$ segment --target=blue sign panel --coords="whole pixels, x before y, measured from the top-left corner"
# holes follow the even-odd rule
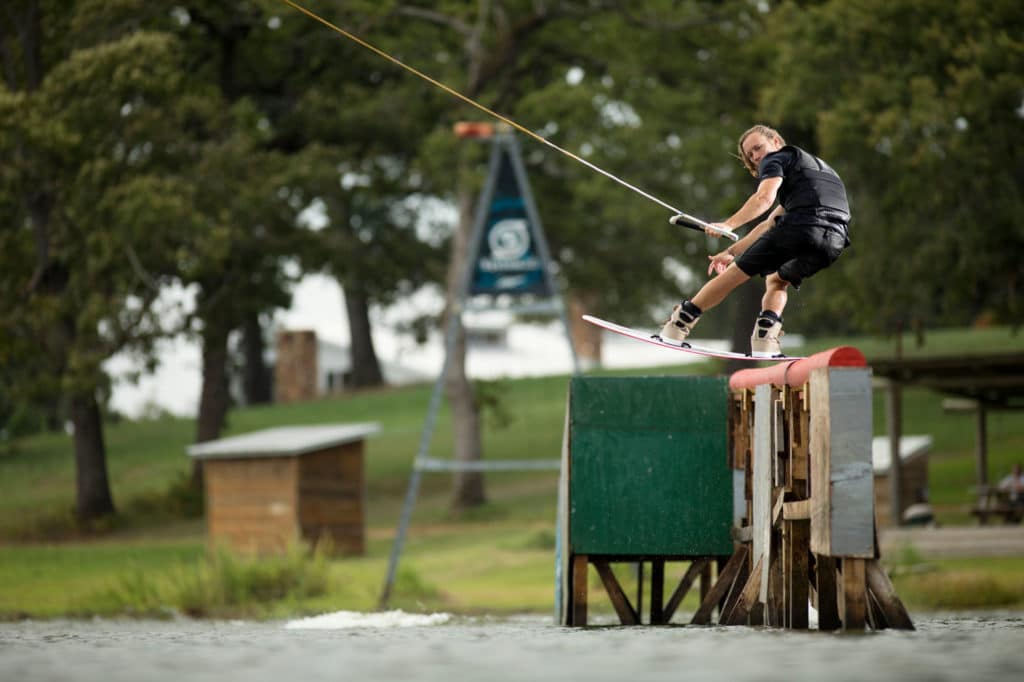
[[[493,188],[484,224],[484,231],[476,257],[469,295],[484,294],[526,294],[551,295],[544,269],[545,265],[537,246],[537,228],[531,219],[508,148],[502,145],[496,175],[488,180]]]

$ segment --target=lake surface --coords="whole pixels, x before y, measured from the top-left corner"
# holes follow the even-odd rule
[[[216,622],[181,619],[166,621],[104,620],[78,621],[31,621],[0,624],[0,680],[149,681],[205,681],[416,680],[452,682],[456,680],[613,680],[620,682],[659,680],[880,680],[1024,680],[1024,612],[916,615],[914,632],[891,631],[844,634],[737,627],[595,627],[579,629],[554,626],[549,617],[469,618],[437,615],[417,626],[413,620],[369,621]]]

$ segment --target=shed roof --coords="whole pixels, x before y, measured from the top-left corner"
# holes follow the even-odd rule
[[[933,442],[932,435],[908,435],[900,438],[900,460],[902,464],[913,460],[929,451]],[[889,472],[890,464],[890,440],[888,436],[877,436],[872,439],[872,454],[873,474],[878,475],[884,475]]]
[[[196,459],[228,459],[285,456],[296,456],[322,449],[357,441],[379,432],[381,426],[376,422],[277,427],[188,446],[186,450],[189,456]]]
[[[992,408],[1024,409],[1024,352],[1011,352],[980,355],[935,356],[897,359],[872,359],[870,363],[874,374],[904,384],[924,386],[943,393],[977,400]]]

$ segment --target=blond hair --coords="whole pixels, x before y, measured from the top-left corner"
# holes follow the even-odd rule
[[[782,145],[786,144],[784,138],[775,129],[763,124],[758,124],[751,127],[740,136],[738,143],[738,156],[744,165],[752,175],[757,176],[758,168],[747,157],[743,149],[743,145],[746,139],[751,135],[757,133],[762,135],[769,139],[777,139]]]

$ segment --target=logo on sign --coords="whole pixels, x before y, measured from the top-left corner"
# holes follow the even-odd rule
[[[491,227],[488,237],[488,242],[493,259],[505,261],[518,260],[525,256],[530,247],[530,238],[527,221],[522,218],[500,220]]]

